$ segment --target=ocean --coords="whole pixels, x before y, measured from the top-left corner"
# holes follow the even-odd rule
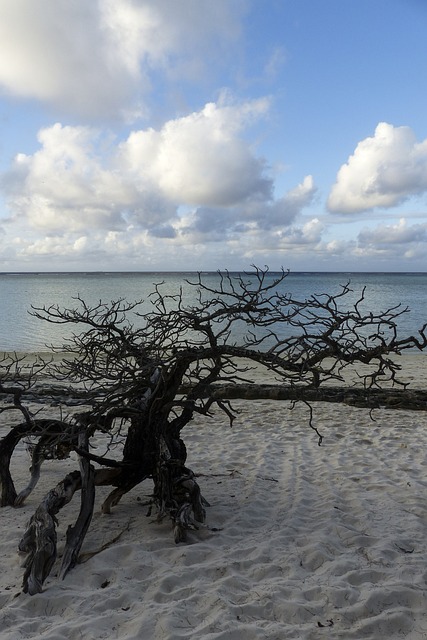
[[[77,304],[75,298],[79,296],[88,304],[105,303],[122,298],[128,301],[145,300],[143,309],[149,310],[149,295],[153,290],[155,283],[164,282],[163,291],[167,294],[177,294],[182,287],[186,304],[195,302],[195,288],[186,284],[186,280],[195,281],[198,274],[191,273],[133,272],[88,272],[84,273],[0,273],[1,320],[0,325],[0,351],[33,352],[48,351],[51,344],[60,346],[71,333],[71,328],[63,325],[54,325],[34,318],[30,313],[32,306],[40,307],[55,304],[62,308],[74,308]],[[427,273],[358,273],[290,272],[282,286],[283,290],[292,293],[295,298],[305,300],[313,294],[338,294],[342,286],[349,282],[354,294],[348,297],[349,304],[357,299],[365,286],[365,308],[373,312],[381,312],[399,304],[410,309],[409,313],[403,314],[397,323],[400,337],[415,333],[427,320]],[[219,273],[207,273],[202,276],[212,286],[219,281]],[[273,272],[268,277],[275,277]]]

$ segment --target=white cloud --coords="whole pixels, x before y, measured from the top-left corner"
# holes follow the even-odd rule
[[[158,0],[154,3],[150,0],[99,0],[100,24],[107,32],[115,46],[111,53],[121,59],[124,65],[133,75],[138,76],[140,61],[145,61],[150,67],[170,67],[178,62],[170,56],[187,52],[194,56],[202,54],[214,42],[221,48],[221,42],[229,42],[237,38],[240,30],[239,19],[245,8],[244,0],[224,0],[214,3],[209,0],[182,0],[178,3],[174,0]]]
[[[292,225],[286,228],[278,230],[273,234],[276,248],[280,247],[289,249],[301,247],[316,247],[321,241],[323,232],[325,231],[325,226],[318,218],[314,218],[301,225]]]
[[[381,228],[377,229],[378,233],[358,240],[327,239],[328,233],[321,220],[314,218],[298,225],[297,221],[286,229],[262,230],[254,223],[241,230],[231,228],[231,224],[222,228],[219,216],[208,233],[205,228],[201,231],[190,224],[185,228],[178,222],[172,226],[173,236],[154,230],[130,228],[106,231],[100,229],[86,232],[42,235],[34,237],[24,231],[21,236],[0,238],[0,263],[4,270],[75,269],[127,270],[134,269],[172,269],[176,270],[228,268],[239,269],[247,266],[251,263],[268,264],[273,268],[289,267],[293,270],[317,269],[354,270],[356,265],[363,265],[363,269],[376,269],[381,268],[395,270],[421,268],[424,263],[427,245],[426,236],[416,225],[408,225],[408,235],[402,234],[400,228],[404,224],[391,225],[398,228],[395,236],[387,237],[381,243]],[[227,222],[227,210],[223,210],[222,222]]]
[[[360,232],[358,236],[358,240],[361,245],[375,245],[379,246],[427,242],[427,223],[409,226],[404,218],[401,218],[398,224],[390,225],[382,225],[378,226],[374,229],[365,229]]]
[[[42,238],[38,238],[33,241],[27,242],[21,240],[19,243],[18,255],[24,257],[54,257],[58,255],[64,256],[76,254],[81,254],[83,248],[81,244],[87,244],[80,238],[72,242],[69,238],[61,236],[47,236]]]
[[[275,215],[270,217],[270,224],[276,226],[293,220],[302,209],[312,203],[317,192],[317,188],[314,183],[313,177],[309,175],[304,178],[303,182],[299,184],[293,189],[286,193],[284,197],[278,200],[274,207],[274,211]]]
[[[325,243],[325,253],[330,256],[339,256],[337,257],[345,256],[349,256],[351,249],[355,244],[351,241],[347,241],[340,239],[335,239]]]
[[[262,229],[267,230],[281,228],[286,228],[293,223],[296,217],[300,214],[302,210],[313,202],[317,189],[314,183],[313,177],[310,175],[305,177],[303,181],[280,198],[269,201],[256,201],[248,203],[242,208],[241,217],[241,221],[254,222]]]
[[[199,112],[167,122],[162,128],[134,131],[122,142],[91,127],[54,125],[38,132],[39,149],[32,155],[18,154],[10,170],[2,175],[0,183],[11,214],[5,225],[4,245],[14,246],[12,253],[2,255],[27,263],[58,258],[63,270],[87,262],[100,268],[141,268],[141,262],[154,268],[197,268],[199,261],[208,261],[211,268],[216,268],[231,256],[244,259],[252,252],[314,245],[318,243],[323,227],[317,218],[299,228],[297,220],[302,210],[312,202],[317,189],[310,175],[276,201],[272,198],[273,184],[263,160],[243,137],[252,122],[268,113],[268,101],[260,100],[234,105],[223,100],[217,104],[209,104]]]
[[[184,69],[189,68],[187,80],[197,81],[194,59],[201,75],[215,59],[220,64],[221,57],[212,58],[211,47],[221,51],[221,43],[229,42],[237,37],[239,20],[245,4],[243,0],[223,0],[217,3],[206,0],[162,0],[85,0],[0,0],[0,87],[12,95],[40,100],[80,116],[99,117],[116,117],[121,113],[140,113],[141,104],[150,90],[150,73],[162,71],[171,76],[175,67],[180,66],[181,79]]]
[[[375,130],[375,135],[360,142],[346,164],[341,167],[338,173],[336,182],[329,195],[328,204],[330,211],[341,213],[353,213],[366,211],[375,207],[391,207],[397,205],[410,197],[427,191],[427,140],[418,143],[412,130],[408,127],[395,127],[386,123],[380,123]]]
[[[312,177],[308,175],[302,183],[277,200],[255,198],[253,201],[243,201],[232,207],[199,207],[181,216],[180,224],[176,226],[177,233],[194,241],[210,243],[223,241],[240,240],[246,235],[250,236],[253,242],[258,235],[262,240],[262,244],[268,239],[275,244],[278,237],[287,237],[293,235],[292,224],[300,215],[303,209],[311,203],[316,190]],[[297,227],[295,231],[303,243],[307,243],[311,231],[319,223],[317,219],[306,224],[301,230]]]
[[[265,115],[269,105],[268,100],[260,99],[239,105],[207,104],[201,111],[167,122],[158,132],[152,129],[133,132],[121,146],[119,161],[133,177],[136,182],[149,182],[156,185],[164,195],[176,202],[209,206],[228,206],[249,198],[270,198],[273,182],[264,175],[265,162],[254,155],[249,145],[238,134],[255,118]]]
[[[150,129],[132,132],[125,141],[120,142],[88,126],[64,126],[58,123],[39,132],[38,137],[40,147],[33,155],[17,154],[10,170],[3,175],[0,182],[13,218],[47,234],[76,233],[92,229],[109,231],[131,229],[144,229],[157,237],[173,238],[179,225],[178,210],[180,206],[219,209],[232,219],[231,224],[252,221],[266,228],[290,223],[312,196],[315,189],[311,177],[306,178],[303,183],[275,203],[272,199],[273,182],[267,173],[265,163],[242,137],[244,130],[256,119],[268,113],[269,101],[262,99],[240,104],[210,103],[199,112],[169,121],[160,130]]]
[[[40,149],[31,156],[18,154],[10,171],[2,177],[2,186],[7,196],[10,208],[16,216],[27,219],[31,226],[53,233],[60,231],[114,226],[121,223],[122,210],[134,203],[135,195],[133,187],[124,183],[121,177],[103,166],[103,162],[96,150],[100,140],[97,132],[87,127],[73,127],[56,124],[51,127],[41,130],[38,135]]]
[[[102,112],[117,109],[127,92],[127,73],[119,74],[120,68],[113,68],[108,60],[109,45],[107,35],[101,28],[100,5],[96,2],[58,0],[51,2],[40,0],[1,0],[0,7],[2,18],[0,22],[0,84],[13,95],[45,101],[79,113],[94,115],[99,107]],[[111,91],[112,83],[115,88]]]

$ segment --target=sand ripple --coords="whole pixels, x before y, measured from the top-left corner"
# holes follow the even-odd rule
[[[231,430],[219,415],[209,423],[194,420],[185,437],[190,454],[189,467],[204,474],[199,479],[204,494],[212,505],[208,512],[208,524],[219,531],[203,529],[193,535],[188,545],[174,545],[169,525],[151,523],[137,499],[150,490],[149,482],[127,496],[109,517],[96,514],[82,552],[94,551],[128,525],[119,542],[73,570],[61,583],[52,575],[43,593],[32,597],[20,593],[21,570],[15,550],[16,542],[43,489],[21,510],[4,509],[0,514],[4,535],[1,551],[0,631],[2,640],[30,638],[65,640],[113,638],[165,640],[183,638],[211,640],[294,639],[305,640],[404,638],[419,640],[427,638],[427,506],[425,468],[427,446],[427,416],[420,412],[377,410],[372,423],[367,410],[346,406],[316,404],[317,425],[326,438],[321,448],[307,424],[307,411],[303,405],[289,412],[288,403],[271,401],[235,402],[243,412]],[[50,482],[61,471],[52,465]],[[64,521],[58,533],[64,538],[67,525]]]

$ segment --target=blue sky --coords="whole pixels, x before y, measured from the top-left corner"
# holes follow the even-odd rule
[[[119,270],[187,270],[246,269],[252,264],[293,270],[356,271],[423,271],[427,270],[427,8],[425,0],[92,0],[0,0],[0,271]]]

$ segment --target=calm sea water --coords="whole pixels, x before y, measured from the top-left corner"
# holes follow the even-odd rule
[[[56,304],[68,308],[76,306],[76,295],[82,298],[88,303],[107,302],[123,298],[130,302],[147,298],[155,283],[164,282],[164,293],[175,294],[184,286],[185,301],[192,303],[195,290],[184,283],[186,279],[195,280],[195,274],[185,273],[97,273],[13,274],[0,273],[1,320],[0,325],[0,351],[34,352],[47,350],[46,345],[55,344],[60,346],[71,331],[66,327],[53,325],[36,319],[29,314],[32,305],[37,306]],[[427,273],[291,273],[284,281],[283,290],[291,292],[297,299],[305,299],[316,293],[339,293],[342,285],[349,282],[354,292],[354,300],[358,297],[365,286],[365,308],[375,312],[380,312],[400,303],[410,308],[410,313],[403,315],[398,323],[399,333],[403,336],[414,332],[427,321]],[[211,273],[204,276],[209,284],[215,284],[219,274]]]

